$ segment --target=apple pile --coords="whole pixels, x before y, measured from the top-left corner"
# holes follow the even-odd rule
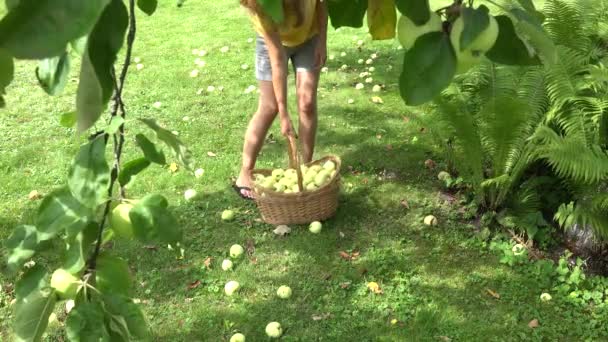
[[[300,192],[298,185],[297,173],[295,169],[279,169],[273,169],[271,175],[266,176],[259,174],[254,174],[255,183],[262,188],[284,193],[296,193]],[[322,165],[316,164],[309,167],[304,165],[300,166],[303,179],[303,186],[306,191],[313,191],[329,183],[337,174],[336,165],[333,161],[329,160]]]

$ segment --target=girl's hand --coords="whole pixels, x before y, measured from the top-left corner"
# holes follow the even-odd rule
[[[318,43],[315,50],[315,67],[319,69],[325,66],[327,58],[327,48],[326,43],[323,39],[319,39]]]
[[[287,137],[287,136],[292,135],[290,136],[295,136],[293,127],[292,123],[288,114],[286,115],[281,115],[280,119],[281,133],[283,135]]]

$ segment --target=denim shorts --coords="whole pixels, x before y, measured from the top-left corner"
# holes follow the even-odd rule
[[[287,61],[291,60],[293,68],[295,72],[303,72],[316,70],[315,63],[315,52],[318,40],[318,36],[316,35],[300,45],[293,47],[284,47]],[[258,34],[256,42],[255,56],[256,68],[256,78],[261,81],[272,81],[272,69],[267,47],[263,38]]]

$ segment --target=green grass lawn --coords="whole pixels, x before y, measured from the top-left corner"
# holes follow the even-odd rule
[[[254,34],[238,1],[189,1],[180,9],[171,1],[161,3],[158,12],[150,18],[140,14],[135,56],[143,59],[144,69],[129,74],[126,95],[128,130],[127,160],[138,153],[132,137],[145,129],[134,119],[152,117],[177,132],[190,147],[205,176],[199,179],[182,169],[172,174],[167,168],[151,167],[127,191],[134,198],[155,191],[169,198],[185,232],[185,258],[179,259],[163,245],[145,249],[141,244],[117,241],[109,249],[129,261],[136,283],[136,296],[146,313],[156,341],[227,341],[236,330],[244,333],[249,341],[265,341],[264,326],[272,320],[283,323],[285,341],[517,341],[521,340],[564,341],[608,339],[608,332],[594,330],[594,320],[602,320],[592,306],[574,307],[558,299],[544,305],[538,298],[544,290],[517,268],[506,267],[476,239],[474,228],[459,220],[458,207],[441,195],[436,172],[425,169],[423,161],[436,155],[428,137],[407,120],[412,110],[404,106],[396,88],[402,54],[394,42],[372,42],[363,29],[343,29],[329,33],[329,73],[323,74],[319,92],[320,124],[316,157],[335,153],[343,158],[343,187],[338,215],[325,223],[322,233],[314,236],[303,226],[294,226],[291,235],[279,238],[272,233],[274,227],[261,223],[254,204],[240,200],[229,187],[240,165],[242,137],[248,121],[257,104],[256,93],[244,94],[246,87],[256,84],[253,71]],[[72,80],[63,96],[48,98],[36,84],[33,63],[18,63],[15,82],[8,89],[7,108],[0,111],[0,240],[6,239],[17,224],[31,221],[39,202],[27,200],[31,189],[46,194],[65,183],[68,165],[83,138],[58,124],[59,114],[73,109],[78,66],[73,63]],[[286,146],[275,125],[260,157],[259,167],[280,167],[286,164]],[[219,266],[233,243],[256,246],[252,256],[236,263],[234,272],[223,272]],[[10,295],[0,293],[0,340],[9,340]],[[360,91],[354,88],[366,66],[356,62],[375,53],[379,56],[374,61],[373,82]],[[188,77],[194,66],[193,48],[209,51],[198,78]],[[243,288],[237,296],[227,298],[222,291],[227,280],[238,280]],[[283,283],[293,288],[291,300],[279,300],[274,292]],[[183,192],[192,187],[203,194],[198,202],[185,202]],[[220,211],[229,208],[238,212],[235,222],[221,222]],[[433,228],[423,226],[421,218],[432,212],[441,223]],[[377,281],[383,293],[370,293],[366,284]],[[48,341],[63,341],[61,332],[50,332]],[[344,260],[339,252],[360,253],[351,261]],[[382,93],[371,93],[374,83],[386,86]],[[369,99],[377,94],[385,103],[374,104]],[[527,327],[530,320],[539,319],[539,328]],[[196,93],[213,84],[217,91]],[[0,275],[0,285],[15,281]],[[210,270],[205,267],[206,258],[212,257]],[[231,48],[226,54],[219,51],[224,45]],[[355,42],[361,39],[366,43],[360,49]],[[498,299],[489,294],[488,289],[501,295]],[[151,106],[160,100],[160,110]]]

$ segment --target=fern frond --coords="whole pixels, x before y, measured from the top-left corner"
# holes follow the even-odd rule
[[[605,180],[608,175],[608,155],[597,145],[589,146],[585,146],[584,141],[575,137],[562,137],[548,127],[544,126],[535,132],[534,138],[538,140],[541,144],[535,153],[538,158],[546,160],[549,164],[560,177],[568,178],[575,182],[579,182],[587,184],[596,183]]]
[[[596,237],[604,239],[608,239],[608,216],[605,209],[603,211],[587,207],[579,203],[571,202],[570,203],[561,205],[554,216],[555,221],[564,229],[569,229],[573,227],[577,224],[583,227],[592,229]]]
[[[547,92],[552,103],[557,106],[561,106],[565,102],[573,98],[577,95],[578,85],[578,78],[580,74],[584,72],[585,66],[585,58],[575,51],[565,47],[558,47],[558,58],[555,64],[546,66]]]
[[[590,22],[594,22],[592,13],[586,10],[580,1],[574,2],[570,2],[559,0],[548,0],[545,4],[544,11],[546,18],[544,25],[545,28],[556,43],[584,53],[590,50],[591,40],[588,34],[586,27],[588,27]]]
[[[528,103],[531,111],[535,117],[540,118],[547,110],[550,104],[549,99],[545,91],[546,83],[544,71],[540,68],[535,68],[524,73],[519,82],[519,86],[518,95],[524,102]]]

